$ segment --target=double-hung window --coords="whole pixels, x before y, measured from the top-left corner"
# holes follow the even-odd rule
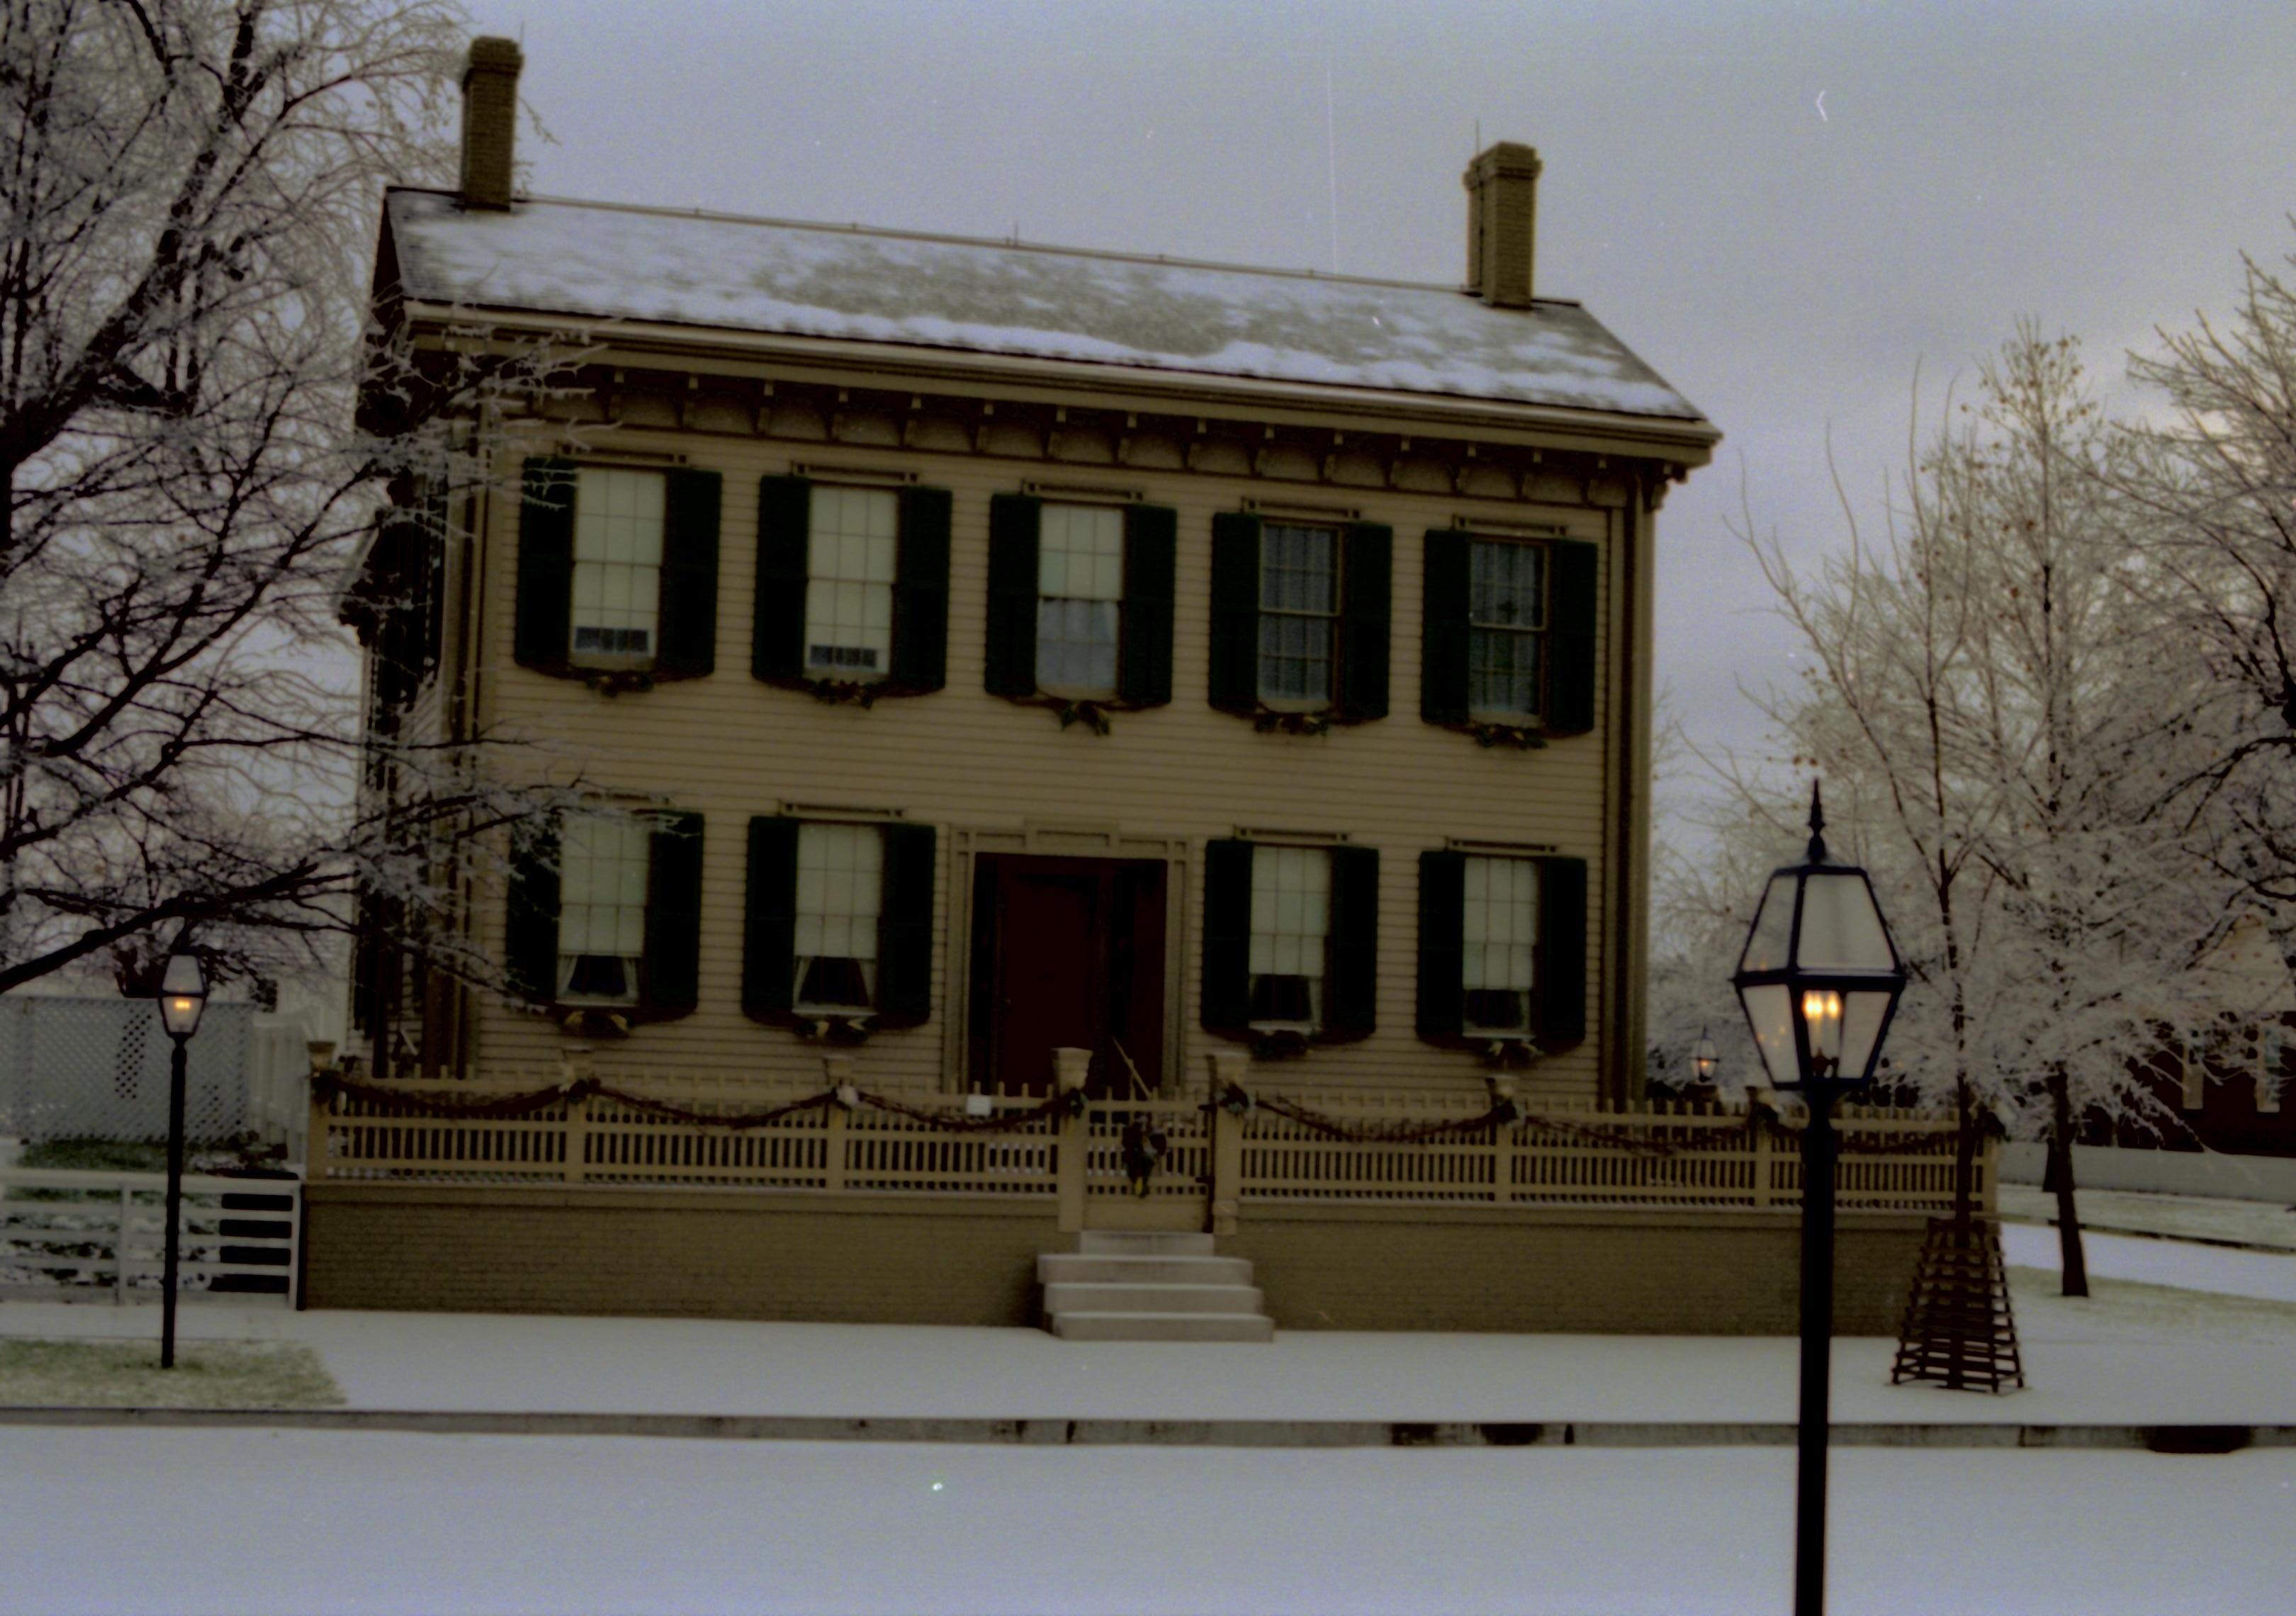
[[[1339,534],[1332,529],[1267,521],[1260,533],[1258,669],[1258,693],[1262,702],[1319,709],[1332,701],[1341,587]]]
[[[1538,910],[1537,863],[1522,858],[1470,857],[1464,861],[1461,974],[1463,1021],[1465,1030],[1477,1033],[1522,1033],[1530,1029]]]
[[[1469,628],[1469,710],[1473,718],[1520,723],[1542,717],[1542,662],[1546,625],[1546,547],[1540,545],[1479,539],[1472,542]]]
[[[640,996],[651,864],[652,826],[641,820],[579,816],[566,820],[561,831],[556,997],[561,1002],[615,1005],[636,1003]]]
[[[1267,846],[1256,849],[1251,864],[1250,987],[1250,1020],[1255,1026],[1316,1029],[1323,1022],[1327,947],[1331,921],[1331,868],[1329,853],[1323,849]]]
[[[884,677],[891,670],[895,589],[898,556],[898,504],[893,490],[815,487],[810,498],[804,638],[806,671],[814,677],[868,682]]]
[[[864,1011],[876,1004],[880,923],[883,888],[883,840],[875,825],[808,823],[798,828],[796,912],[791,988],[792,1005],[799,1013]]]
[[[660,472],[619,468],[583,466],[576,473],[570,644],[575,662],[609,666],[651,661],[658,650],[665,517],[665,481]]]
[[[1119,507],[1046,504],[1040,511],[1035,683],[1038,689],[1063,696],[1112,698],[1119,691],[1119,662],[1125,576],[1125,513]]]

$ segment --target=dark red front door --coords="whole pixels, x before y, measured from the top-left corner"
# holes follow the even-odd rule
[[[1152,1094],[1160,1083],[1164,999],[1164,865],[1160,862],[984,855],[977,861],[971,1005],[972,1079],[1009,1093],[1048,1093],[1055,1047],[1093,1050],[1089,1091],[1096,1095],[1133,1093],[1132,1069]]]

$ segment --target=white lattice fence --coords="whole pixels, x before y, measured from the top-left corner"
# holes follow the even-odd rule
[[[35,1142],[72,1137],[160,1141],[167,1136],[170,1046],[150,1001],[87,997],[16,996],[0,999],[0,1133]],[[187,1047],[186,1137],[196,1142],[225,1139],[250,1129],[249,1064],[255,1005],[247,1003],[211,1002]]]

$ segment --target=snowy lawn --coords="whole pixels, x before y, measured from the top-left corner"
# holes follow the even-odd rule
[[[0,1612],[184,1611],[284,1612],[1512,1612],[1540,1616],[1768,1613],[1789,1605],[1793,1456],[1785,1449],[1267,1452],[1165,1448],[1043,1449],[299,1432],[16,1430],[0,1433]],[[2274,1449],[2203,1458],[2043,1452],[1853,1451],[1834,1456],[1830,1608],[1840,1615],[2284,1613],[2296,1556],[2285,1527],[2296,1502],[2296,1452]]]
[[[2078,1212],[2085,1230],[2099,1233],[2121,1232],[2219,1242],[2296,1251],[2296,1209],[2275,1202],[2176,1195],[2142,1192],[2082,1189],[2077,1194]],[[2023,1223],[2047,1225],[2055,1218],[2054,1197],[2031,1185],[2004,1184],[1998,1188],[2002,1216]]]
[[[313,1349],[295,1342],[237,1343],[179,1341],[175,1368],[160,1368],[157,1341],[0,1340],[0,1406],[33,1407],[88,1406],[225,1408],[338,1407],[344,1397]]]

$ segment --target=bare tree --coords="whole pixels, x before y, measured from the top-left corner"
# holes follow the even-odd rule
[[[1870,868],[1914,976],[1890,1046],[1917,1083],[1951,1096],[1963,1123],[1956,1201],[1967,1214],[1978,1115],[2013,1111],[2049,1142],[2069,1294],[2087,1289],[2072,1192],[2070,1142],[2084,1113],[2158,1115],[2140,1066],[2161,1023],[2184,1020],[2194,959],[2221,917],[2223,885],[2185,852],[2176,823],[2154,811],[2177,757],[2179,664],[2143,605],[2128,509],[2113,492],[2122,447],[2086,395],[2076,347],[2025,325],[1980,373],[1977,396],[1912,449],[1881,540],[1869,545],[1846,497],[1849,546],[1808,576],[1794,570],[1775,539],[1752,544],[1784,615],[1813,659],[1808,685],[1764,701],[1797,771],[1816,769],[1858,858]],[[1786,821],[1798,782],[1723,769],[1747,831]]]
[[[374,535],[382,498],[454,479],[456,441],[400,411],[387,434],[354,426],[358,396],[420,398],[426,412],[460,417],[502,374],[473,372],[401,386],[404,358],[369,339],[370,268],[382,184],[445,173],[452,65],[464,20],[447,0],[0,0],[0,991],[60,970],[106,963],[133,978],[188,923],[226,968],[263,969],[347,927],[355,890],[384,891],[413,915],[447,904],[440,849],[527,817],[547,801],[492,777],[482,742],[423,747],[364,732],[356,661],[337,611],[345,570]],[[358,776],[387,767],[402,777],[392,793],[362,792]]]

